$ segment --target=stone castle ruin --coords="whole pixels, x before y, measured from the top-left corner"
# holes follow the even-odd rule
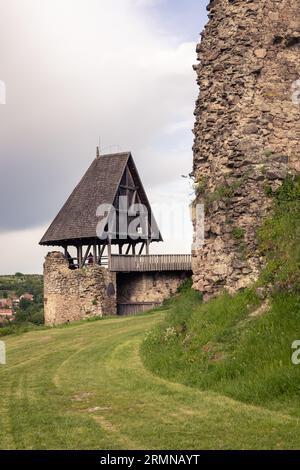
[[[54,325],[98,316],[135,313],[148,310],[159,305],[166,299],[175,294],[178,288],[186,278],[191,276],[191,255],[150,255],[150,245],[154,242],[161,242],[162,238],[132,156],[129,152],[104,156],[98,154],[96,158],[55,219],[40,242],[41,245],[61,247],[63,251],[55,251],[48,254],[44,266],[45,324]]]
[[[300,0],[211,0],[208,5],[209,21],[202,35],[202,39],[197,48],[199,63],[196,68],[200,93],[195,112],[194,174],[196,193],[196,202],[205,204],[206,215],[204,248],[193,250],[194,287],[208,298],[215,295],[224,289],[233,292],[257,279],[263,263],[257,249],[257,230],[270,207],[269,193],[279,187],[285,176],[300,171]]]
[[[192,258],[188,255],[149,255],[152,242],[161,242],[162,238],[131,154],[124,153],[97,157],[41,240],[42,245],[62,247],[63,252],[50,252],[44,264],[45,284],[45,323],[52,325],[96,316],[135,313],[160,305],[163,300],[174,294],[182,281],[193,273],[194,288],[204,293],[205,300],[214,296],[224,289],[232,293],[250,284],[257,279],[264,262],[257,247],[257,231],[271,207],[270,193],[275,191],[286,177],[300,171],[300,0],[211,0],[208,6],[209,20],[197,49],[199,64],[195,67],[201,92],[195,109],[194,175],[196,195],[195,204],[203,204],[205,208],[205,242],[202,248],[193,247]],[[132,236],[130,229],[137,214],[128,212],[128,207],[141,203],[146,210]],[[114,206],[115,212],[112,227],[98,208],[103,205]],[[199,225],[195,219],[195,240],[199,239],[197,231]],[[124,212],[128,218],[124,228]]]

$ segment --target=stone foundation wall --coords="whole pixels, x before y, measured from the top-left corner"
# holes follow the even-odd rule
[[[256,280],[264,262],[257,249],[257,230],[268,213],[271,202],[268,194],[276,189],[287,175],[300,171],[300,81],[300,0],[211,0],[208,7],[209,20],[197,49],[200,64],[196,66],[200,95],[196,105],[196,114],[194,153],[194,172],[197,203],[204,203],[206,209],[205,244],[203,249],[194,249],[193,256],[194,287],[205,294],[205,299],[215,295],[223,289],[233,292]]]
[[[104,268],[99,266],[88,266],[79,270],[70,270],[66,261],[62,253],[56,252],[48,254],[45,261],[44,268],[44,286],[45,308],[45,323],[51,326],[98,316],[114,315],[117,313],[116,300],[116,275]]]
[[[155,273],[149,272],[144,273],[124,273],[117,275],[117,295],[118,303],[126,304],[143,303],[161,303],[175,294],[182,283],[189,277],[191,277],[192,273],[186,272],[159,272]]]

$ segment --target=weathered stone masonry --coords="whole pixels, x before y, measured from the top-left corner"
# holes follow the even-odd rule
[[[117,273],[117,299],[119,308],[119,312],[126,311],[126,304],[132,309],[132,306],[137,305],[137,312],[140,309],[139,304],[147,307],[142,310],[153,307],[160,304],[165,300],[175,295],[182,283],[187,279],[191,277],[191,272],[168,271],[164,272],[159,271],[157,272],[131,273]]]
[[[117,314],[116,293],[116,275],[103,267],[99,266],[88,266],[79,270],[70,270],[67,262],[62,253],[54,252],[47,256],[44,266],[44,286],[45,308],[45,323],[52,326],[60,324],[98,316],[113,315]]]
[[[80,269],[70,270],[68,263],[61,252],[52,252],[46,257],[44,268],[45,323],[52,326],[94,317],[100,317],[110,315],[136,313],[147,310],[159,305],[166,299],[175,294],[182,282],[191,276],[191,272],[179,271],[128,273],[114,273],[105,268],[98,265],[86,266]]]
[[[214,295],[224,288],[232,292],[247,285],[256,279],[264,261],[258,254],[256,231],[271,205],[267,194],[271,189],[275,190],[287,174],[300,171],[300,107],[295,98],[295,88],[300,77],[300,0],[215,0],[209,2],[209,20],[197,49],[200,64],[196,66],[200,95],[196,105],[195,117],[194,172],[197,196],[196,201],[206,205],[205,247],[193,251],[194,287],[205,293],[206,298]]]

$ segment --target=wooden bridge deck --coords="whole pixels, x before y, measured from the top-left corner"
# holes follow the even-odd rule
[[[109,260],[108,269],[113,272],[144,272],[167,271],[192,271],[191,260],[191,255],[137,255],[133,256],[119,255],[112,255]]]

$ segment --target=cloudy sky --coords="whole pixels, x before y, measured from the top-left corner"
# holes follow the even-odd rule
[[[181,177],[192,170],[193,110],[197,93],[196,78],[192,66],[196,61],[195,46],[206,20],[206,0],[0,0],[0,85],[6,84],[6,103],[0,105],[0,273],[41,272],[45,249],[38,246],[39,239],[95,156],[95,149],[100,135],[102,153],[131,150],[160,224],[166,244],[158,249],[163,252],[189,252],[192,234],[187,210],[191,194],[190,182]],[[178,228],[176,224],[179,219],[183,221]]]

